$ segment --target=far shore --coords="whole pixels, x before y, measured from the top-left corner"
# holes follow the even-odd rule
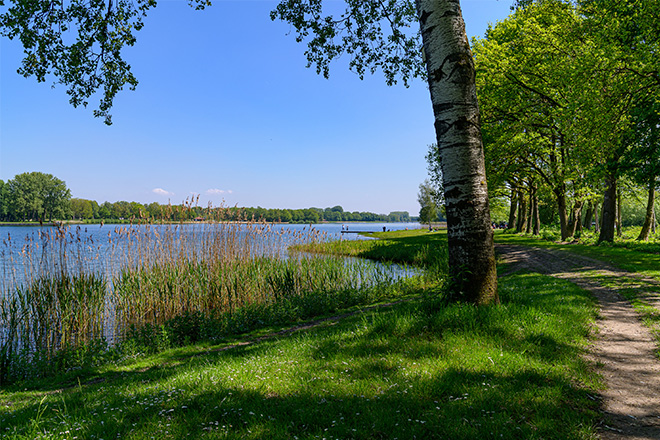
[[[131,220],[114,219],[110,220],[95,220],[91,221],[77,220],[71,220],[35,221],[5,222],[0,222],[0,227],[5,226],[43,226],[52,227],[76,225],[83,225],[87,226],[100,225],[115,225],[138,224],[209,224],[226,223],[243,224],[256,223],[251,221],[231,221],[223,222],[204,220],[166,221],[153,221],[149,222],[142,219],[141,221]],[[314,223],[303,222],[299,223],[287,222],[263,222],[263,223],[284,225],[293,224],[367,224],[371,223],[375,224],[384,223],[419,223],[412,220],[408,222],[365,221],[321,221]],[[433,226],[446,227],[446,223],[434,223]]]

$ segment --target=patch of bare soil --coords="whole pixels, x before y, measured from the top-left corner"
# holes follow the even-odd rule
[[[596,260],[561,251],[510,245],[496,245],[497,252],[504,263],[509,263],[507,273],[522,270],[528,270],[568,280],[592,293],[599,302],[601,319],[597,320],[598,335],[590,351],[590,358],[597,366],[604,379],[607,389],[602,393],[603,405],[603,418],[599,431],[602,440],[660,439],[660,362],[656,356],[658,348],[649,331],[642,323],[630,303],[617,293],[615,289],[602,286],[593,276],[619,279],[630,286],[630,279],[641,285],[656,287],[644,293],[649,303],[658,305],[658,282],[632,273],[618,270]]]

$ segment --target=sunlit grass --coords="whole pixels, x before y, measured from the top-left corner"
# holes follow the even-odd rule
[[[597,309],[588,294],[567,282],[538,275],[524,274],[503,278],[500,283],[501,307],[446,306],[434,296],[356,315],[330,326],[225,351],[214,351],[208,346],[166,352],[134,363],[103,367],[94,375],[62,382],[40,381],[19,390],[7,389],[0,396],[0,422],[5,438],[90,439],[210,438],[329,439],[415,438],[486,439],[506,438],[545,439],[594,439],[598,404],[595,395],[600,385],[589,364],[582,358]]]
[[[431,233],[425,230],[418,229],[389,232],[381,232],[364,234],[376,240],[315,242],[298,245],[295,248],[314,253],[349,256],[374,260],[386,263],[394,263],[423,268],[426,278],[443,280],[448,270],[448,262],[446,230]]]

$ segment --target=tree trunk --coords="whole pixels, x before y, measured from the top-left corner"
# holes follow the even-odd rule
[[[598,241],[599,243],[604,241],[613,242],[614,238],[616,215],[616,202],[617,186],[616,177],[611,173],[607,178],[607,187],[603,201],[602,224]]]
[[[511,188],[510,204],[510,208],[507,226],[507,229],[513,228],[516,223],[516,213],[518,202],[517,194],[518,195],[517,189]]]
[[[655,234],[656,232],[656,212],[655,207],[654,205],[653,212],[653,217],[651,230],[652,234]]]
[[[583,202],[581,201],[576,201],[573,208],[571,215],[572,220],[569,224],[568,233],[570,238],[571,237],[575,236],[579,222],[581,221],[581,213]]]
[[[533,211],[534,220],[533,235],[537,236],[540,235],[540,217],[538,200],[537,189],[536,187],[533,188],[534,192],[533,205],[534,206]]]
[[[647,205],[645,220],[640,233],[636,240],[643,241],[648,241],[651,229],[651,224],[654,223],[654,215],[655,193],[655,175],[651,180],[649,187]]]
[[[598,203],[594,203],[594,213],[595,233],[599,233],[601,229],[601,225],[599,217],[599,208]]]
[[[475,68],[460,7],[459,1],[416,0],[427,68],[429,87],[434,114],[437,143],[442,166],[448,234],[448,244],[450,279],[449,300],[483,304],[499,303],[497,291],[497,278],[492,229],[489,208],[486,175],[475,81]]]
[[[617,187],[617,191],[616,212],[616,227],[617,235],[618,237],[622,237],[622,213],[621,206],[622,200],[621,191],[620,187]]]
[[[520,191],[518,199],[519,199],[518,210],[518,219],[516,227],[516,232],[519,233],[523,232],[524,229],[527,222],[527,202],[525,197],[524,192]]]
[[[581,202],[581,208],[580,212],[576,217],[576,234],[581,233],[583,228],[582,212],[581,211],[584,207],[584,202]]]
[[[591,230],[591,224],[593,220],[594,212],[594,202],[590,200],[588,206],[583,223],[583,227],[587,229],[587,230]]]
[[[566,202],[565,193],[563,190],[563,184],[560,191],[556,191],[555,194],[557,198],[558,211],[560,219],[561,240],[565,241],[571,236],[569,233],[567,214]]]
[[[530,184],[530,186],[528,208],[527,219],[526,223],[525,232],[527,234],[531,234],[532,230],[533,207],[533,192]]]

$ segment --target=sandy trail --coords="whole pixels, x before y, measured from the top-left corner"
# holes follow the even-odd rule
[[[599,431],[602,440],[633,440],[660,439],[660,362],[656,354],[658,348],[648,328],[643,325],[633,307],[614,289],[601,285],[593,276],[615,279],[627,285],[634,284],[644,288],[646,301],[660,308],[660,283],[629,272],[620,271],[596,260],[560,251],[511,245],[497,244],[496,248],[502,262],[510,264],[507,272],[524,269],[568,280],[594,294],[600,304],[600,318],[598,322],[598,336],[591,348],[589,355],[603,377],[607,388],[602,393],[604,414]]]

